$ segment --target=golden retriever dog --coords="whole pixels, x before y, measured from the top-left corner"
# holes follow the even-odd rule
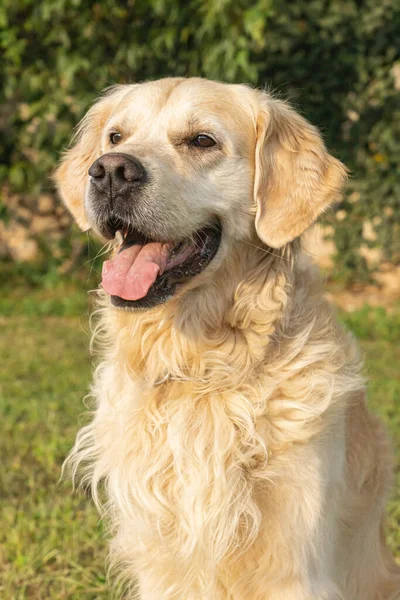
[[[317,130],[287,104],[260,90],[199,79],[167,78],[159,81],[113,87],[91,108],[79,127],[74,146],[67,152],[55,175],[60,194],[82,229],[91,228],[112,242],[113,256],[104,263],[96,332],[103,356],[95,371],[92,392],[96,405],[92,422],[81,430],[69,460],[73,473],[79,471],[112,528],[111,560],[126,579],[128,597],[149,600],[386,600],[400,598],[400,571],[386,547],[383,534],[383,516],[392,474],[392,456],[383,426],[367,409],[358,351],[350,335],[344,332],[324,297],[316,271],[301,253],[301,235],[338,196],[346,177],[345,167],[328,153]]]

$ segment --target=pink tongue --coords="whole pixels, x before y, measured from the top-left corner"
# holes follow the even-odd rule
[[[105,291],[110,295],[118,296],[126,300],[137,300],[145,297],[149,289],[156,279],[159,273],[164,271],[167,261],[170,248],[170,244],[154,243],[150,243],[143,246],[139,245],[134,245],[120,252],[112,259],[104,262],[102,272],[102,284]]]

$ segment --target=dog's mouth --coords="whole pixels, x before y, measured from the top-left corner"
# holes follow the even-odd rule
[[[111,301],[114,306],[124,308],[150,308],[166,301],[174,295],[180,285],[204,270],[215,256],[219,247],[221,236],[221,226],[217,220],[212,223],[198,230],[189,238],[176,242],[165,242],[157,241],[147,238],[137,231],[130,229],[121,229],[116,226],[109,229],[120,242],[120,247],[114,257],[103,264],[102,277],[102,285],[104,289],[111,297]]]

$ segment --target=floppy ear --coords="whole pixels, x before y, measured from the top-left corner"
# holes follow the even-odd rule
[[[100,155],[100,145],[102,131],[119,97],[125,93],[125,86],[115,86],[107,91],[88,112],[77,127],[77,131],[73,139],[74,144],[65,154],[59,166],[53,176],[59,193],[63,201],[75,219],[80,228],[84,231],[90,228],[85,212],[84,203],[85,192],[88,181],[88,170],[91,165]]]
[[[279,248],[291,241],[307,229],[338,195],[346,178],[346,169],[341,162],[329,155],[316,128],[309,123],[285,103],[271,98],[262,92],[260,110],[257,122],[257,136],[255,166],[256,229],[259,237],[266,244],[274,248]]]

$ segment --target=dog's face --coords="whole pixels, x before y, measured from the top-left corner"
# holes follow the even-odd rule
[[[103,286],[116,306],[149,307],[165,301],[186,283],[202,271],[212,273],[237,241],[254,239],[255,233],[265,245],[277,248],[289,242],[303,232],[338,193],[345,175],[344,167],[328,154],[316,130],[284,103],[274,100],[265,93],[244,86],[223,84],[199,79],[165,79],[159,81],[113,88],[90,110],[81,124],[77,143],[67,154],[56,174],[56,180],[62,197],[82,228],[91,227],[108,239],[119,233],[122,243],[119,253],[104,265]]]

